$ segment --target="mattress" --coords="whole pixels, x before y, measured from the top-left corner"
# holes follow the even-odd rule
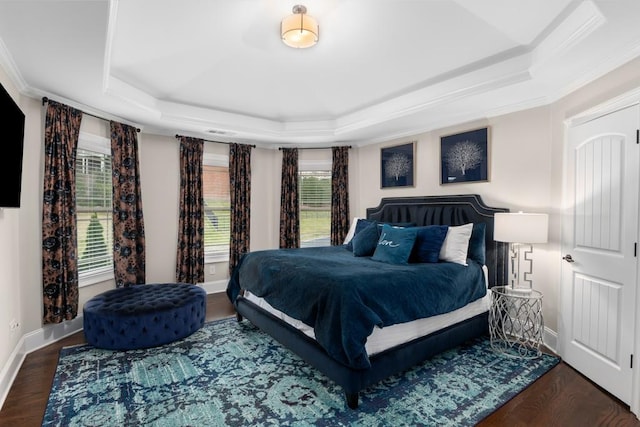
[[[382,328],[376,327],[373,332],[367,339],[365,347],[368,355],[372,356],[385,350],[429,334],[475,316],[489,310],[491,295],[488,291],[484,297],[470,303],[463,307],[448,313],[390,326]],[[315,339],[314,331],[312,327],[274,308],[262,298],[256,296],[245,290],[244,297],[256,305],[304,333],[311,338]],[[487,266],[483,267],[485,274],[485,283],[487,276]]]

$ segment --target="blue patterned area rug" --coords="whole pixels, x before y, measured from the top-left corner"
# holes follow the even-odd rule
[[[361,393],[359,409],[348,409],[341,388],[247,321],[239,323],[233,318],[207,323],[203,328],[186,338],[168,345],[145,350],[113,351],[96,349],[89,345],[62,348],[42,426],[347,426],[397,426],[401,425],[452,426],[474,425],[521,391],[558,363],[559,359],[549,355],[533,360],[521,360],[493,353],[487,340],[479,339],[440,355],[400,375],[389,378]]]

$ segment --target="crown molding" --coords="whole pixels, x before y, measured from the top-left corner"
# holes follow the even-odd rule
[[[6,47],[2,39],[0,37],[0,64],[7,74],[12,82],[14,86],[16,86],[21,93],[24,93],[28,91],[28,86],[21,74],[17,66],[14,61],[12,56]]]
[[[532,65],[531,70],[533,74],[546,63],[554,58],[561,57],[567,53],[599,28],[606,23],[606,19],[598,8],[591,0],[587,0],[582,3],[571,13],[540,42],[533,50],[532,55]]]

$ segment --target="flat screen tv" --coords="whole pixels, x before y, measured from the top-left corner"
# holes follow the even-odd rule
[[[22,178],[22,168],[25,116],[18,106],[0,83],[0,118],[2,116],[0,130],[0,142],[3,148],[3,152],[0,156],[0,174],[1,178],[0,187],[0,208],[16,208],[20,207],[20,201]]]

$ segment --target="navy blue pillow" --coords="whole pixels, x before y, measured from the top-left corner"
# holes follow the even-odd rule
[[[474,223],[471,236],[470,236],[468,252],[468,258],[473,260],[481,264],[481,265],[485,265],[486,261],[486,247],[485,243],[486,223]]]
[[[383,224],[381,235],[372,258],[374,260],[394,264],[407,264],[416,239],[417,232],[417,228],[413,227],[409,228],[395,228],[387,224]]]
[[[377,222],[375,221],[363,219],[358,219],[358,222],[356,223],[356,227],[354,231],[354,235],[352,239],[346,245],[346,249],[350,251],[353,251],[353,243],[352,245],[353,239],[357,234],[366,228],[371,224],[376,224]]]
[[[375,250],[379,239],[377,223],[372,223],[361,231],[356,234],[351,241],[352,242],[353,254],[358,257],[363,256],[371,256]]]
[[[433,225],[429,226],[417,227],[417,234],[415,243],[409,260],[414,263],[437,263],[439,260],[439,254],[442,246],[447,234],[448,226],[444,225]]]

